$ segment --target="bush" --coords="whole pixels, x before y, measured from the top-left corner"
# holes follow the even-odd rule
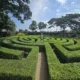
[[[55,43],[57,44],[54,44],[54,45],[59,53],[59,55],[64,61],[69,63],[72,62],[79,62],[80,60],[80,53],[79,55],[80,51],[80,50],[74,51],[69,51],[65,49],[67,48],[65,48],[59,44]]]
[[[11,59],[22,59],[23,55],[23,52],[20,50],[9,49],[4,47],[0,47],[0,58]]]
[[[20,60],[12,60],[4,59],[0,59],[0,80],[35,80],[36,65],[37,63],[37,57],[39,50],[39,48],[37,47],[32,46],[33,49],[32,50],[27,57],[27,58]]]
[[[19,36],[25,36],[25,34],[20,32],[16,35]]]
[[[24,51],[30,51],[27,57],[20,59],[22,60],[4,59],[0,59],[0,80],[35,80],[36,62],[37,64],[38,53],[42,47],[40,49],[39,47],[43,45],[44,46],[45,44],[45,51],[42,52],[46,52],[46,56],[48,68],[49,76],[49,80],[80,80],[80,63],[78,63],[78,61],[80,62],[80,50],[76,50],[76,48],[80,48],[79,44],[80,42],[80,40],[77,40],[77,42],[74,41],[74,39],[64,38],[56,38],[56,39],[52,37],[53,38],[48,37],[44,37],[44,42],[41,42],[40,37],[38,36],[34,36],[30,35],[32,36],[18,36],[14,37],[4,38],[0,40],[2,44],[0,50],[1,51],[0,54],[3,54],[3,57],[8,57],[14,56],[14,58],[16,54],[17,56],[19,55]],[[65,46],[70,49],[75,49],[75,51],[70,51],[64,47]],[[61,63],[60,57],[64,62],[64,64],[62,61]],[[37,41],[34,40],[37,39]],[[17,55],[17,53],[19,54]],[[18,56],[20,57],[22,56]],[[6,55],[7,53],[7,56]]]

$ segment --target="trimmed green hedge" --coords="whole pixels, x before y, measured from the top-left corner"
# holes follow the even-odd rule
[[[80,50],[74,51],[70,51],[66,50],[63,46],[62,47],[59,43],[57,44],[58,43],[54,44],[58,51],[61,58],[64,58],[62,59],[66,61],[64,62],[79,62],[80,60],[80,53],[79,55],[80,51]]]
[[[15,44],[11,43],[6,40],[4,40],[3,39],[2,46],[10,48],[22,50],[27,50],[25,51],[30,52],[32,47],[30,46],[23,45]]]
[[[49,80],[53,80],[54,79],[55,80],[54,77],[55,74],[53,73],[54,71],[53,67],[58,68],[55,66],[60,64],[60,63],[56,56],[54,52],[54,50],[52,50],[51,45],[50,47],[49,43],[45,43],[45,48],[47,57],[47,61],[49,70]],[[56,78],[56,80],[57,80],[57,79]]]
[[[27,43],[31,43],[35,42],[35,39],[32,38],[32,39],[27,38],[30,40],[27,40],[23,39],[27,37],[20,37],[19,36],[18,41]]]
[[[69,39],[68,43],[67,41],[65,43],[61,43],[61,45],[64,45],[65,46],[73,45],[74,44],[74,40],[73,39]],[[68,40],[68,39],[67,39]]]
[[[80,40],[74,40],[75,44],[67,46],[63,46],[68,50],[73,51],[80,50]]]
[[[75,45],[74,39],[59,38],[55,40],[53,37],[44,37],[44,42],[41,42],[40,37],[41,36],[25,36],[21,37],[17,36],[15,37],[11,37],[7,38],[7,41],[6,38],[2,39],[1,42],[2,43],[1,47],[4,48],[8,49],[8,47],[10,51],[5,50],[5,52],[12,53],[11,51],[15,49],[18,51],[25,50],[31,50],[27,57],[25,58],[23,58],[19,60],[13,59],[15,60],[11,59],[0,59],[0,80],[35,80],[36,66],[38,55],[39,50],[39,46],[44,45],[45,45],[46,54],[47,58],[47,61],[49,73],[49,80],[80,80],[80,62],[79,64],[80,58],[80,50],[74,51],[69,51],[64,47],[63,46],[63,45],[67,47],[72,45],[77,46],[78,44],[76,43]],[[62,57],[65,62],[66,63],[62,63],[58,60],[60,59],[55,55],[58,55]],[[52,43],[54,45],[53,49],[52,46],[48,43]],[[55,48],[58,52],[59,53],[55,53]],[[36,43],[35,40],[35,39],[37,39]],[[72,62],[74,63],[69,63]],[[2,41],[3,39],[3,43]],[[19,39],[21,40],[18,40]],[[12,41],[9,41],[10,40]],[[30,43],[27,43],[28,42]]]
[[[36,66],[37,60],[39,49],[38,47],[33,47],[32,51],[30,53],[27,58],[20,60],[12,60],[4,59],[0,59],[0,80],[35,80],[35,78]]]
[[[40,45],[44,45],[43,41],[41,44],[41,42],[37,43],[38,42],[34,43],[29,43],[21,42],[16,39],[14,39],[13,38],[12,43],[14,43],[22,45],[34,46]]]
[[[22,59],[23,55],[23,51],[18,50],[10,49],[4,47],[0,47],[0,58],[11,59]]]
[[[64,64],[60,63],[60,62],[56,55],[55,54],[54,50],[53,50],[49,44],[50,43],[45,43],[46,52],[47,58],[48,67],[49,71],[49,80],[80,80],[80,63],[68,63]]]
[[[80,45],[72,45],[68,46],[64,46],[67,50],[72,51],[80,50]]]

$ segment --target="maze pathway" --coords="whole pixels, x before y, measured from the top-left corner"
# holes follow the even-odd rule
[[[41,53],[38,53],[38,57],[37,66],[36,73],[35,80],[48,80],[48,74],[47,70],[46,61],[45,54],[43,52],[39,52]]]
[[[6,38],[1,40],[0,53],[0,80],[5,80],[3,79],[10,80],[42,80],[80,80],[80,48],[80,40],[69,39],[61,38],[56,38],[44,37],[44,42],[41,42],[41,41],[40,37],[29,36],[29,38],[25,36],[26,37],[14,37],[6,39]],[[17,59],[15,56],[19,56],[20,58]],[[18,74],[19,76],[19,77],[17,76]],[[14,58],[13,56],[14,54]],[[15,54],[16,53],[18,54]],[[12,76],[14,77],[11,77]]]

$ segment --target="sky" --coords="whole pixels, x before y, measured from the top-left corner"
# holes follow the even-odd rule
[[[32,20],[36,20],[38,24],[40,22],[46,22],[44,23],[48,22],[51,18],[57,18],[62,16],[66,14],[73,13],[80,13],[80,0],[30,0],[30,4],[29,5],[32,12],[32,15],[31,20],[25,21],[24,24],[20,23],[20,21],[19,21],[15,18],[12,17],[11,19],[15,22],[16,26],[17,29],[15,30],[24,29],[22,30],[28,29],[29,25],[30,25]],[[49,29],[53,31],[56,29],[54,28]],[[59,27],[58,29],[60,29]]]

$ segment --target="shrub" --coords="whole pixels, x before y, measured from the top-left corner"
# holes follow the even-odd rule
[[[9,49],[4,47],[0,47],[0,58],[11,59],[22,59],[23,55],[23,52],[19,50]]]
[[[25,34],[20,32],[16,35],[19,36],[25,36]]]

